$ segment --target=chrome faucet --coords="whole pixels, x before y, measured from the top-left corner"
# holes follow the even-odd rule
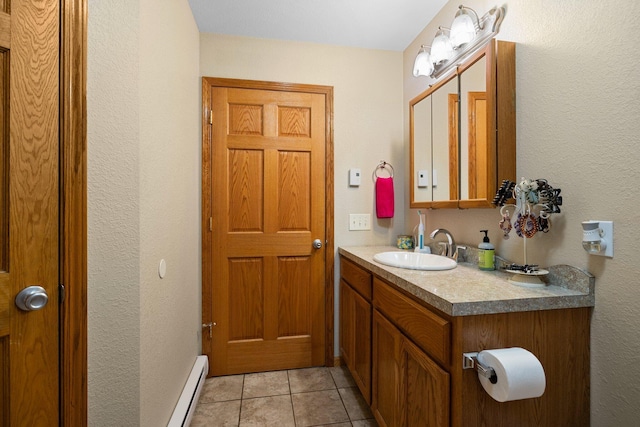
[[[450,258],[455,259],[457,258],[457,248],[454,239],[452,235],[448,230],[439,228],[431,232],[430,237],[433,241],[438,234],[444,234],[447,238],[447,243],[442,242],[443,245],[445,245],[445,249],[443,255]]]

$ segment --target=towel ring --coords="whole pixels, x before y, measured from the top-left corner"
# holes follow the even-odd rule
[[[385,170],[389,173],[391,178],[393,178],[394,174],[394,170],[393,166],[385,161],[381,161],[377,166],[374,171],[374,176],[377,180],[378,176],[378,170],[380,169]]]

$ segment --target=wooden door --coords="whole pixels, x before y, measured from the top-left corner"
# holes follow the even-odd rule
[[[59,5],[58,1],[6,0],[0,3],[0,426],[46,426],[59,424],[58,331],[58,159]],[[19,291],[34,285],[41,286],[48,295],[48,303],[36,311],[21,311],[14,302]],[[40,306],[45,300],[40,296],[35,298],[34,305]]]
[[[217,375],[325,365],[326,337],[325,299],[326,295],[325,254],[327,237],[325,220],[326,182],[325,161],[327,117],[327,102],[325,94],[296,91],[215,86],[202,91],[211,108],[209,120],[211,140],[211,168],[203,167],[204,186],[211,186],[211,202],[203,200],[203,212],[210,206],[209,232],[203,236],[203,257],[210,257],[203,265],[203,319],[212,326],[203,333],[203,349],[209,356],[212,375]],[[314,248],[315,239],[322,245]],[[208,331],[211,343],[206,343]]]

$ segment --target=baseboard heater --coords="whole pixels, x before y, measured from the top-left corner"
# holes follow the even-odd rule
[[[197,357],[181,395],[171,417],[167,427],[189,427],[202,389],[209,369],[207,356],[202,355]]]

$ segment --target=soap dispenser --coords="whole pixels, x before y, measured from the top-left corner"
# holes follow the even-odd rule
[[[495,270],[495,250],[494,245],[490,243],[490,240],[488,236],[488,230],[480,230],[480,232],[485,234],[482,242],[478,246],[478,267],[482,270]]]

